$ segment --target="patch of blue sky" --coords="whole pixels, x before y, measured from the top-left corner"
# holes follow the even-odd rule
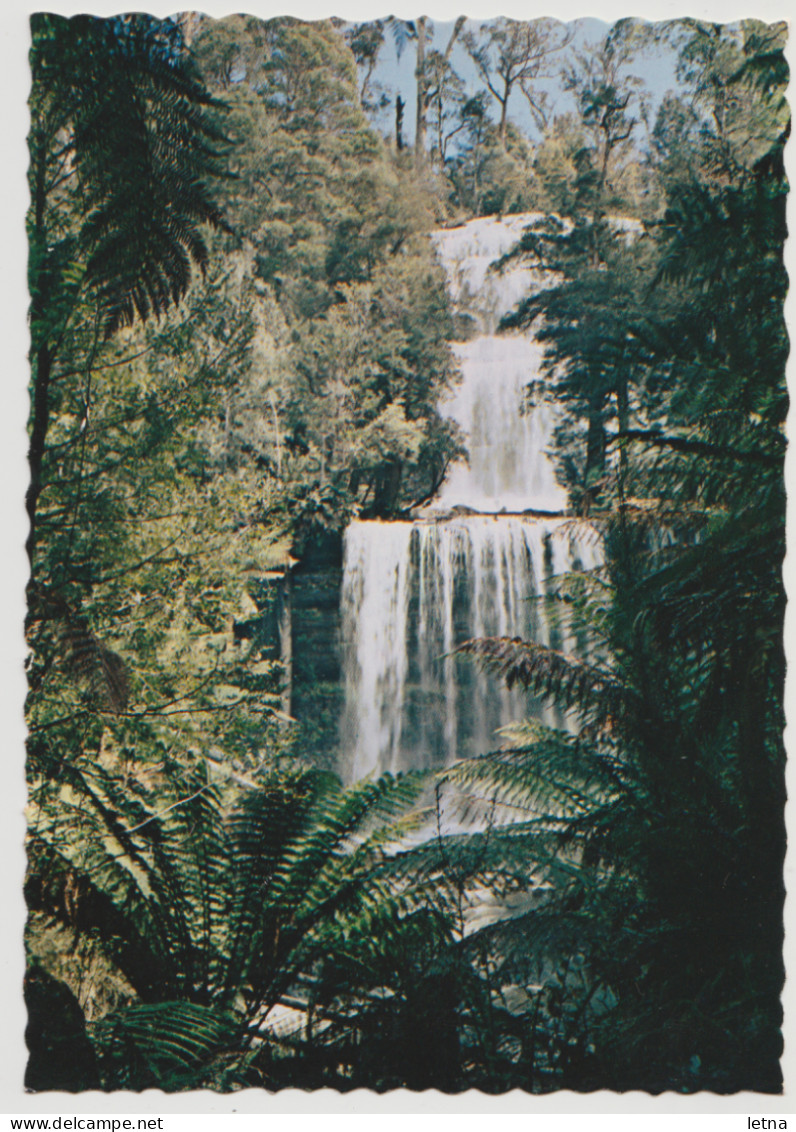
[[[371,118],[377,129],[386,136],[394,136],[395,97],[399,94],[404,101],[403,138],[408,147],[413,144],[416,114],[415,45],[412,39],[393,34],[386,27],[385,40],[370,85],[371,93],[375,90],[384,96],[384,105],[371,111]],[[664,43],[641,50],[626,69],[626,74],[640,77],[648,100],[651,129],[657,107],[667,91],[679,89],[676,74],[676,53],[670,45]],[[534,84],[548,93],[554,116],[575,111],[574,100],[556,73],[566,54],[566,48],[559,57],[551,56],[550,68],[553,77],[541,78]],[[451,53],[451,64],[463,80],[467,96],[471,97],[485,87],[459,37]],[[511,95],[508,108],[508,119],[533,142],[539,140],[540,134],[521,91],[517,88]],[[592,18],[584,18],[571,24],[574,33],[571,46],[579,49],[598,44],[612,25]],[[432,47],[444,52],[454,27],[454,20],[432,22]],[[468,20],[464,28],[476,31],[489,21]],[[490,115],[497,121],[498,109],[496,101],[490,96]],[[644,149],[644,127],[640,123],[637,143]]]

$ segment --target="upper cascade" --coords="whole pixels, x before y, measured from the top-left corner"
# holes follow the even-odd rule
[[[433,237],[446,274],[449,293],[455,313],[473,327],[475,335],[452,345],[461,365],[462,380],[440,406],[442,413],[457,422],[465,433],[469,459],[453,465],[431,508],[445,510],[461,506],[485,513],[536,511],[561,512],[566,506],[566,491],[556,482],[553,465],[546,453],[552,442],[555,419],[554,406],[544,398],[528,405],[527,387],[541,378],[542,349],[532,332],[496,334],[499,322],[524,297],[547,282],[545,273],[517,263],[498,271],[492,266],[517,243],[526,227],[542,220],[541,214],[527,213],[502,218],[480,218],[456,228],[438,231]]]
[[[494,264],[517,244],[526,228],[542,223],[545,214],[529,212],[502,217],[484,217],[467,222],[457,227],[442,229],[431,234],[446,273],[449,295],[456,311],[475,319],[481,331],[490,334],[495,333],[500,319],[511,311],[527,294],[530,289],[543,281],[543,273],[517,261],[507,265],[499,272],[492,270]]]

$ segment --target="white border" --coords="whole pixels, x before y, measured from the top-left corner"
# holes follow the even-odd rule
[[[26,1019],[21,994],[24,909],[21,894],[23,872],[24,742],[23,703],[25,695],[23,629],[27,564],[23,548],[27,527],[23,501],[27,478],[25,425],[27,418],[27,298],[24,217],[27,205],[26,168],[29,14],[42,9],[70,16],[83,11],[102,16],[137,8],[164,17],[178,9],[162,0],[126,4],[99,0],[83,5],[57,0],[36,4],[7,0],[0,11],[0,83],[3,95],[0,134],[2,172],[0,316],[2,320],[2,387],[0,401],[0,721],[6,741],[0,755],[0,863],[0,924],[0,1114],[216,1113],[309,1114],[330,1114],[334,1126],[362,1114],[421,1114],[425,1124],[432,1114],[449,1114],[460,1125],[484,1120],[479,1114],[571,1114],[579,1122],[592,1115],[603,1129],[611,1126],[610,1114],[671,1114],[670,1126],[678,1114],[727,1114],[722,1126],[747,1129],[746,1116],[779,1116],[796,1113],[796,1029],[796,979],[789,980],[783,1000],[786,1012],[785,1095],[781,1099],[746,1093],[727,1098],[705,1093],[684,1097],[669,1093],[655,1099],[640,1093],[557,1094],[536,1098],[516,1091],[494,1099],[475,1092],[449,1097],[434,1091],[420,1094],[401,1091],[378,1096],[362,1091],[345,1095],[287,1090],[274,1095],[254,1090],[227,1096],[205,1093],[168,1096],[152,1091],[142,1094],[25,1095],[21,1084],[27,1055],[22,1036]],[[604,0],[587,7],[582,0],[561,0],[540,10],[518,0],[502,0],[498,9],[482,1],[435,0],[423,10],[435,20],[453,19],[463,10],[472,18],[492,18],[499,14],[527,19],[549,15],[565,21],[587,16],[610,22],[626,15],[656,20],[690,16],[722,23],[752,17],[768,21],[788,20],[794,11],[788,0],[695,0],[694,4],[659,0],[623,4]],[[341,0],[330,7],[315,0],[274,3],[208,0],[197,7],[215,17],[242,10],[263,17],[287,14],[309,19],[332,15],[362,20],[390,13],[412,19],[420,14],[412,0]],[[794,670],[786,684],[788,717],[795,720],[796,670],[796,609],[788,608],[785,636]],[[796,327],[796,254],[792,237],[785,253],[792,284],[786,308],[789,327]],[[796,228],[796,139],[791,140],[786,156],[792,188],[788,209],[791,231]],[[785,569],[786,589],[796,602],[796,557],[790,554]],[[796,851],[791,849],[786,867],[786,886],[795,893]],[[787,53],[792,71],[796,69],[796,28],[792,25]],[[786,966],[795,972],[793,930],[786,941]],[[790,451],[787,462],[788,483],[796,478],[796,455]],[[794,492],[788,502],[789,535],[794,531]],[[788,775],[789,795],[796,795],[796,773],[791,765]],[[795,897],[790,896],[785,920],[793,926]],[[795,348],[788,365],[789,383],[794,389]],[[788,807],[788,827],[795,830],[793,802]],[[785,731],[792,747],[793,724]]]

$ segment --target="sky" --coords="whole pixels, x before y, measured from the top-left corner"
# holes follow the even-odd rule
[[[388,29],[372,81],[380,83],[392,100],[397,90],[406,103],[403,132],[408,145],[413,144],[416,112],[415,47],[411,40],[400,51]],[[653,113],[664,94],[677,86],[674,53],[668,49],[644,52],[628,69],[628,73],[640,76],[651,98]],[[572,23],[573,36],[572,47],[581,48],[597,43],[611,27],[610,23],[592,18],[582,18]],[[459,38],[451,54],[451,63],[465,82],[469,95],[485,87]],[[533,140],[539,136],[525,98],[518,88],[510,96],[508,118]],[[549,93],[555,114],[563,114],[574,109],[574,101],[554,77],[538,84]],[[454,26],[455,20],[433,20],[433,46],[444,52]],[[394,109],[392,104],[374,118],[374,122],[382,133],[391,134],[394,128]],[[568,51],[551,58],[550,69],[554,71]],[[484,20],[468,20],[465,29],[477,30]],[[497,117],[497,102],[490,96],[492,116]]]

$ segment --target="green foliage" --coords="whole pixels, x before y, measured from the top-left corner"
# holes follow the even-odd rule
[[[43,782],[33,787],[30,816],[31,870],[26,891],[31,908],[97,940],[138,998],[106,1014],[91,1026],[106,1087],[181,1089],[211,1083],[220,1063],[236,1059],[239,1083],[252,1069],[258,1051],[274,1040],[267,1014],[304,977],[324,982],[324,969],[344,954],[363,979],[368,965],[355,959],[361,948],[372,949],[374,917],[401,929],[395,914],[410,912],[424,896],[412,878],[393,877],[382,847],[401,836],[401,814],[418,793],[418,780],[386,778],[343,791],[331,775],[288,768],[261,773],[246,789],[232,788],[200,763],[174,780],[167,774],[148,784],[130,777],[120,762],[101,766],[89,757],[73,762],[59,787]],[[337,979],[334,995],[362,993]]]
[[[127,1007],[105,1018],[94,1027],[93,1038],[99,1050],[107,1088],[139,1089],[154,1085],[166,1092],[186,1090],[216,1083],[212,1076],[208,1079],[207,1063],[216,1060],[222,1064],[213,1067],[216,1074],[224,1069],[222,1052],[239,1040],[239,1024],[235,1018],[208,1007],[177,1001]]]
[[[454,370],[446,339],[450,324],[440,273],[425,244],[412,242],[400,258],[391,260],[375,271],[371,282],[346,286],[342,300],[307,329],[294,350],[299,378],[288,411],[289,444],[307,446],[299,470],[312,469],[320,487],[332,486],[343,496],[345,510],[384,516],[433,493],[457,447],[453,427],[440,418],[436,406],[439,390],[453,382]]]
[[[585,50],[573,52],[573,59],[564,76],[565,85],[575,97],[579,119],[590,143],[583,153],[584,162],[588,163],[593,192],[600,194],[610,190],[617,175],[633,149],[633,135],[641,106],[639,91],[641,80],[626,70],[633,60],[644,37],[643,27],[631,20],[618,21],[598,45]]]
[[[80,216],[68,247],[71,273],[84,268],[86,285],[95,289],[102,327],[107,332],[167,308],[186,292],[191,259],[202,267],[208,257],[199,224],[220,222],[220,215],[201,183],[214,164],[221,135],[208,123],[209,98],[203,87],[186,73],[181,58],[183,50],[177,25],[134,16],[109,20],[41,15],[33,17],[31,140],[32,243],[46,258],[32,260],[31,294],[35,313],[53,268],[47,258],[64,254],[64,244],[55,245],[47,228],[47,200],[60,200],[68,180],[78,184]],[[35,343],[53,335],[35,322],[32,331]]]
[[[447,170],[452,187],[451,200],[453,206],[475,216],[517,211],[536,206],[538,195],[532,168],[533,156],[530,145],[510,123],[506,126],[503,140],[488,115],[486,92],[481,91],[463,103],[459,112],[461,124],[457,152],[448,159]]]
[[[508,104],[513,90],[518,89],[524,94],[537,123],[545,123],[548,95],[537,87],[539,80],[549,76],[546,67],[550,61],[571,39],[571,33],[562,25],[551,19],[520,21],[500,18],[480,26],[479,35],[471,31],[464,36],[465,46],[476,67],[479,77],[500,106],[498,133],[502,145],[506,142]]]
[[[99,354],[90,375],[90,419],[76,420],[72,408],[85,389],[85,374],[56,371],[60,402],[53,406],[50,423],[51,446],[43,467],[49,487],[38,513],[42,541],[31,599],[29,629],[35,650],[30,669],[30,757],[35,767],[60,765],[71,748],[74,725],[89,727],[95,749],[107,725],[131,759],[151,760],[150,748],[178,741],[180,746],[259,749],[261,730],[278,706],[279,671],[258,639],[236,641],[232,624],[257,612],[260,595],[251,577],[285,560],[287,547],[267,515],[271,496],[258,468],[251,437],[241,438],[243,406],[256,397],[267,406],[264,391],[233,378],[236,369],[250,358],[254,333],[251,295],[230,284],[230,268],[215,260],[204,282],[197,282],[189,297],[192,335],[178,321],[127,336]]]
[[[539,814],[537,861],[555,844],[571,863],[569,880],[558,878],[536,924],[563,913],[557,932],[571,921],[588,987],[603,1009],[581,1014],[575,1029],[586,1053],[563,1076],[580,1087],[778,1092],[783,881],[782,618],[785,604],[780,573],[784,547],[783,423],[787,402],[785,383],[782,138],[762,157],[746,147],[742,134],[759,137],[755,50],[772,39],[747,26],[722,38],[718,30],[695,29],[682,54],[717,68],[725,50],[738,61],[733,132],[719,116],[697,128],[672,99],[659,115],[660,174],[667,204],[660,221],[629,237],[603,218],[592,194],[590,214],[527,234],[520,249],[556,266],[561,281],[547,295],[530,298],[508,322],[523,325],[542,314],[546,361],[570,414],[557,436],[560,464],[604,536],[605,564],[594,584],[597,603],[573,606],[593,644],[578,661],[533,644],[511,641],[473,642],[467,649],[514,680],[571,709],[575,738],[521,727],[507,735],[511,748],[457,774]],[[772,132],[781,106],[775,83],[767,91]],[[565,989],[570,1018],[579,992]],[[732,181],[725,180],[729,152],[734,162]],[[715,35],[719,55],[703,52]],[[551,948],[567,947],[560,933]]]
[[[222,226],[222,218],[205,185],[205,178],[217,165],[220,133],[209,120],[210,96],[188,72],[179,26],[139,15],[102,19],[40,15],[33,17],[32,75],[29,185],[32,198],[28,216],[32,391],[29,459],[32,476],[25,501],[31,526],[26,548],[33,561],[51,411],[60,391],[52,389],[54,363],[65,358],[69,367],[85,367],[84,413],[90,405],[90,372],[101,339],[140,318],[161,314],[186,294],[192,263],[205,267],[208,255],[202,225]]]
[[[537,82],[557,39],[551,27],[500,21],[466,45],[503,114],[492,123],[486,92],[467,94],[446,52],[431,48],[426,20],[390,24],[418,45],[420,159],[427,117],[438,169],[391,151],[365,118],[380,97],[374,70],[388,21],[345,29],[332,22],[34,16],[29,232],[33,384],[28,697],[30,1088],[267,1087],[506,1089],[778,1090],[784,785],[782,749],[785,357],[783,28],[749,22],[727,29],[685,20],[656,31],[623,21],[596,47],[572,56],[566,78],[577,112],[551,124]],[[290,658],[273,644],[296,558],[357,515],[393,518],[436,491],[460,442],[436,405],[456,379],[446,289],[428,237],[451,185],[451,206],[469,216],[540,206],[548,211],[512,254],[547,266],[556,283],[523,301],[505,325],[536,328],[562,413],[554,454],[573,506],[603,538],[604,566],[557,582],[546,598],[568,652],[518,640],[471,641],[461,651],[561,710],[567,730],[522,721],[504,731],[500,750],[447,767],[434,782],[407,775],[343,787],[330,772],[327,669],[303,696],[313,716],[299,733],[289,714]],[[645,105],[629,68],[663,35],[678,46],[685,93],[662,101],[645,170],[634,147]],[[535,151],[507,118],[508,95],[521,88],[545,134]]]
[[[426,236],[435,219],[401,167],[391,160],[381,139],[370,129],[359,103],[354,58],[343,37],[329,24],[302,25],[287,19],[266,24],[268,48],[257,80],[239,81],[228,94],[230,131],[236,140],[236,179],[225,190],[233,223],[251,238],[254,272],[263,285],[259,303],[271,305],[268,330],[280,376],[271,384],[281,452],[278,473],[299,545],[315,525],[340,530],[352,513],[388,515],[432,493],[458,449],[451,428],[440,419],[436,402],[455,377],[447,340],[451,330],[442,280]],[[210,51],[215,37],[224,36],[224,24],[209,24],[198,42]]]
[[[551,127],[535,150],[533,166],[540,194],[539,203],[544,211],[570,217],[576,207],[578,170],[576,160],[583,147],[582,129],[573,115],[562,115],[555,118]]]

